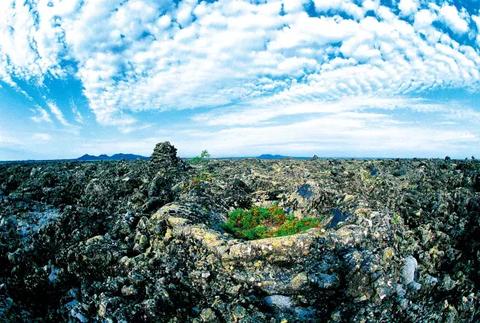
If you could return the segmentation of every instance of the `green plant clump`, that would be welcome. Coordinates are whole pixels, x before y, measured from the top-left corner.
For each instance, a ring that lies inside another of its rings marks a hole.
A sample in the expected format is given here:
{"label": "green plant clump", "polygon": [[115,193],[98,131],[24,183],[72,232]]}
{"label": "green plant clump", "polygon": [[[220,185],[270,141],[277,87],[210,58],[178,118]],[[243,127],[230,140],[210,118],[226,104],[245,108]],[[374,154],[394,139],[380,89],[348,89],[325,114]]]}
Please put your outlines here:
{"label": "green plant clump", "polygon": [[210,157],[210,155],[208,151],[207,150],[203,150],[200,155],[197,156],[190,159],[189,162],[191,164],[200,164],[206,162]]}
{"label": "green plant clump", "polygon": [[285,236],[299,233],[315,227],[320,227],[320,219],[311,217],[307,217],[299,220],[290,214],[286,214],[283,209],[275,205],[267,208],[263,207],[254,207],[248,210],[242,209],[236,209],[229,213],[227,220],[223,225],[223,228],[237,237],[249,240],[260,239],[264,238]]}

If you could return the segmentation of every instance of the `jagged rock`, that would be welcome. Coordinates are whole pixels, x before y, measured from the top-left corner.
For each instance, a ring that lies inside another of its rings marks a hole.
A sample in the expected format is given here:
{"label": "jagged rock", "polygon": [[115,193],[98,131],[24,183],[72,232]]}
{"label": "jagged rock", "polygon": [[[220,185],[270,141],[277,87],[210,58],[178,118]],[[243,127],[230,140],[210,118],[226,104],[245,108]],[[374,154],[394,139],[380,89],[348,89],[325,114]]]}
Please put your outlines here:
{"label": "jagged rock", "polygon": [[416,259],[412,256],[409,256],[404,259],[404,264],[402,268],[402,276],[403,282],[406,286],[407,285],[411,283],[414,282],[415,277],[415,273],[417,269],[418,264]]}
{"label": "jagged rock", "polygon": [[281,310],[288,310],[292,308],[294,304],[291,298],[291,297],[286,296],[282,295],[272,295],[264,298],[265,303],[269,306],[274,307]]}

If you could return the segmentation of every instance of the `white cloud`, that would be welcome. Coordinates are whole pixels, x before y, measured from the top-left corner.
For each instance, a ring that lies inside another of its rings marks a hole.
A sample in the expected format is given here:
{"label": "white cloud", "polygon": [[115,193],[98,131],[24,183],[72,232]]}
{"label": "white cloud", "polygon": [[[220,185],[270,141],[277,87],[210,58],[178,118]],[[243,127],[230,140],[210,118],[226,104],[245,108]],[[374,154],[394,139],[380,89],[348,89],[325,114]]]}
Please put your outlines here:
{"label": "white cloud", "polygon": [[31,117],[31,120],[37,123],[41,123],[45,122],[48,123],[52,123],[50,116],[46,110],[40,107],[36,107],[35,109],[32,109],[32,113],[33,111],[35,115]]}
{"label": "white cloud", "polygon": [[461,16],[459,12],[455,6],[449,5],[444,5],[440,10],[439,14],[443,22],[453,31],[457,33],[462,34],[468,32],[468,24]]}
{"label": "white cloud", "polygon": [[402,15],[407,16],[414,14],[414,13],[418,10],[419,4],[417,0],[400,0],[398,7],[400,10]]}
{"label": "white cloud", "polygon": [[72,112],[74,116],[76,122],[80,124],[82,124],[84,123],[84,119],[82,115],[78,109],[77,105],[72,100],[71,104]]}
{"label": "white cloud", "polygon": [[[284,120],[283,117],[300,116],[304,115],[316,117],[320,115],[336,115],[349,112],[359,112],[369,110],[379,110],[384,112],[390,110],[407,109],[419,112],[451,112],[448,108],[450,103],[441,104],[414,97],[374,97],[364,96],[362,97],[346,97],[338,100],[319,102],[305,102],[281,104],[273,104],[267,100],[258,100],[249,105],[225,112],[220,109],[207,113],[195,115],[192,120],[199,123],[210,126],[231,126],[262,125],[274,123],[278,118],[283,124]],[[457,109],[463,111],[466,108]],[[337,117],[341,120],[341,115]]]}
{"label": "white cloud", "polygon": [[[0,52],[8,57],[9,63],[5,66],[9,74],[13,74],[18,77],[28,80],[34,78],[41,80],[48,72],[54,75],[59,75],[64,74],[59,63],[59,55],[63,48],[62,44],[59,40],[62,36],[62,30],[56,19],[53,7],[47,5],[47,2],[40,2],[37,8],[36,4],[25,1],[6,0],[0,2],[0,12],[2,12],[2,18],[0,21],[0,33],[2,36],[2,41],[0,44]],[[59,1],[54,2],[56,5]]]}
{"label": "white cloud", "polygon": [[[307,121],[301,121],[281,125],[247,126],[216,130],[188,130],[172,135],[171,139],[180,147],[184,154],[193,155],[202,147],[206,147],[212,153],[217,156],[224,156],[229,153],[238,156],[253,155],[268,152],[309,156],[315,153],[330,156],[398,156],[398,151],[402,151],[402,156],[436,156],[440,157],[447,152],[455,154],[467,147],[477,146],[480,142],[478,131],[451,129],[445,127],[439,128],[434,125],[416,124],[404,124],[393,119],[386,114],[345,112],[331,115],[312,117]],[[192,138],[195,138],[194,145]]]}
{"label": "white cloud", "polygon": [[435,13],[427,9],[423,9],[418,11],[415,15],[415,19],[414,23],[415,29],[420,30],[422,29],[431,27],[432,22],[437,18],[435,17],[437,17]]}
{"label": "white cloud", "polygon": [[67,121],[62,112],[57,105],[53,102],[48,102],[47,105],[49,107],[50,111],[60,123],[64,126],[71,126],[71,124]]}
{"label": "white cloud", "polygon": [[[228,127],[209,126],[199,127],[167,125],[162,129],[158,129],[156,135],[144,137],[140,140],[127,137],[123,140],[94,140],[90,142],[80,142],[74,148],[77,156],[86,152],[97,154],[101,153],[132,152],[149,156],[156,142],[167,140],[173,142],[178,149],[181,156],[195,156],[203,149],[207,149],[214,157],[231,156],[253,156],[265,153],[276,153],[300,156],[310,156],[317,154],[325,156],[362,157],[374,156],[391,157],[443,157],[447,154],[451,156],[463,157],[480,154],[480,134],[477,130],[465,126],[472,116],[465,115],[454,118],[449,116],[447,120],[440,119],[436,122],[431,121],[423,122],[419,121],[407,122],[389,113],[397,109],[392,100],[384,100],[390,110],[380,110],[382,100],[378,100],[379,109],[375,111],[355,111],[346,109],[342,111],[329,113],[312,115],[308,118],[280,124],[257,123],[250,125],[243,123],[232,124]],[[448,108],[447,104],[438,105],[421,100],[405,99],[404,103],[409,102],[416,103],[421,113],[438,114]],[[461,130],[456,122],[463,124]],[[450,121],[449,125],[444,123]]]}
{"label": "white cloud", "polygon": [[327,102],[286,103],[278,105],[269,105],[268,100],[255,102],[253,106],[246,106],[222,112],[222,109],[194,116],[193,121],[205,128],[191,127],[198,130],[185,130],[171,136],[171,140],[180,144],[181,151],[193,156],[198,147],[207,147],[214,155],[221,156],[232,154],[237,156],[258,154],[269,152],[306,156],[317,154],[328,156],[384,156],[389,157],[401,155],[407,157],[419,156],[442,157],[447,154],[465,157],[465,150],[478,156],[480,144],[480,133],[477,128],[480,121],[480,112],[463,103],[452,101],[437,101],[413,97],[374,97],[344,98]]}
{"label": "white cloud", "polygon": [[480,47],[480,16],[476,15],[472,15],[471,17],[474,22],[476,25],[477,30],[477,34],[476,38],[477,46]]}
{"label": "white cloud", "polygon": [[[331,10],[338,11],[342,11],[356,18],[357,19],[361,19],[364,15],[365,9],[369,10],[369,7],[365,8],[361,8],[351,1],[345,0],[314,0],[315,8],[319,13],[322,13]],[[366,1],[370,3],[372,1]]]}
{"label": "white cloud", "polygon": [[[445,61],[451,67],[456,64],[459,70],[465,71],[469,61],[478,70],[478,51],[466,55],[467,50],[446,34],[432,26],[438,9],[442,20],[456,32],[463,33],[468,26],[455,6],[419,10],[416,0],[402,0],[398,5],[403,15],[416,15],[413,26],[395,16],[389,8],[379,5],[379,1],[365,1],[361,7],[347,0],[324,1],[315,0],[315,8],[321,17],[309,17],[303,8],[307,1],[289,1],[284,4],[285,15],[280,16],[281,2],[269,2],[257,5],[245,2],[220,1],[212,3],[184,1],[177,7],[172,3],[137,0],[119,1],[53,1],[51,6],[45,3],[31,4],[17,4],[14,9],[8,1],[2,2],[2,11],[8,13],[0,29],[7,38],[0,46],[0,52],[11,60],[4,73],[0,67],[1,78],[6,79],[11,74],[26,78],[43,76],[48,72],[58,76],[65,72],[60,67],[60,58],[74,59],[78,65],[78,76],[82,81],[85,94],[99,122],[124,127],[137,123],[132,112],[149,109],[169,110],[222,105],[239,101],[243,102],[283,90],[294,92],[300,85],[292,84],[292,79],[304,78],[302,88],[313,95],[324,95],[326,89],[331,90],[334,97],[343,91],[347,95],[373,91],[396,92],[398,88],[411,91],[429,87],[479,85],[474,72],[459,79],[457,74],[426,73],[418,70],[427,65],[429,71],[445,71]],[[440,42],[453,49],[453,57],[445,57],[445,52],[440,53],[435,45]],[[325,15],[332,10],[350,14],[355,20]],[[376,11],[384,20],[364,16],[367,10]],[[380,83],[391,76],[397,80],[390,86]],[[398,73],[396,66],[412,66],[405,71]],[[375,79],[353,76],[366,72]],[[332,82],[327,82],[326,73],[333,77]],[[33,11],[38,12],[38,22],[34,18]],[[428,38],[419,37],[419,30]]]}
{"label": "white cloud", "polygon": [[476,15],[472,15],[471,18],[475,23],[477,28],[477,31],[480,31],[480,16]]}

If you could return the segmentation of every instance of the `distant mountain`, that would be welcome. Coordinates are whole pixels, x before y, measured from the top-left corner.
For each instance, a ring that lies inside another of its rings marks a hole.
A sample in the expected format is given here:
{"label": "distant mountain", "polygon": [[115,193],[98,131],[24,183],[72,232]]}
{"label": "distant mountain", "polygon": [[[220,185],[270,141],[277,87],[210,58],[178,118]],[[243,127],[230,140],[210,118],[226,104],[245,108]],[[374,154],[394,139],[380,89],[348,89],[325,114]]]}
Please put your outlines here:
{"label": "distant mountain", "polygon": [[87,154],[84,154],[84,155],[76,159],[76,160],[81,161],[88,161],[99,160],[100,157],[99,156],[95,156]]}
{"label": "distant mountain", "polygon": [[282,159],[289,158],[289,156],[279,155],[266,154],[262,154],[262,155],[256,157],[259,159]]}
{"label": "distant mountain", "polygon": [[132,154],[128,154],[118,153],[120,154],[115,154],[111,156],[104,154],[97,156],[86,154],[76,159],[76,160],[81,161],[108,161],[129,160],[145,160],[150,158],[144,156]]}

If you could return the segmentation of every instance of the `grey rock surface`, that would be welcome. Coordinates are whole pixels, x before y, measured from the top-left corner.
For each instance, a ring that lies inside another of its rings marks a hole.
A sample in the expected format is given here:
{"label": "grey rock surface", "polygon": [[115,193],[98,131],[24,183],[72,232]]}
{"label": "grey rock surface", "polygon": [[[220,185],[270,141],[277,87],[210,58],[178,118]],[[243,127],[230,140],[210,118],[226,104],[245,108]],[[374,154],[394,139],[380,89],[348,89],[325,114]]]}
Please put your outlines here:
{"label": "grey rock surface", "polygon": [[404,259],[404,264],[402,268],[402,276],[403,282],[406,286],[407,285],[414,282],[415,278],[415,273],[417,269],[418,264],[416,259],[412,256],[410,255]]}

